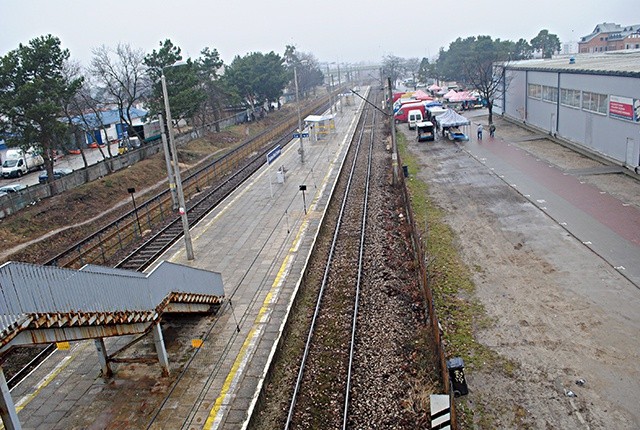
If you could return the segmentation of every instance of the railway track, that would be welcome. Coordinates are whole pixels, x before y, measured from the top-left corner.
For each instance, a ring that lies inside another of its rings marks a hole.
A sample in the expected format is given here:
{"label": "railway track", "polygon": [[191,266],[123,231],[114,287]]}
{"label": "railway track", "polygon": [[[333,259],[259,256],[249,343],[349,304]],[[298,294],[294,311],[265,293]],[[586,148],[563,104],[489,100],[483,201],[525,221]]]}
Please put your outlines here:
{"label": "railway track", "polygon": [[[49,260],[43,264],[77,269],[86,264],[105,265],[132,270],[142,271],[183,235],[180,216],[173,211],[170,191],[164,190],[139,206],[136,211],[132,210]],[[293,115],[278,125],[258,135],[209,164],[185,175],[183,181],[185,196],[192,196],[187,202],[187,213],[189,224],[193,225],[210,211],[265,163],[265,154],[278,144],[283,146],[291,140],[291,135],[297,127],[297,116]],[[10,389],[20,383],[32,369],[54,352],[56,348],[54,344],[22,348],[7,352],[3,358],[3,367]],[[303,115],[326,111],[330,103],[328,95],[305,108]],[[143,239],[142,230],[150,230]]]}
{"label": "railway track", "polygon": [[346,428],[349,420],[350,390],[357,332],[357,323],[367,232],[367,218],[373,147],[375,136],[376,111],[368,106],[363,116],[356,139],[353,143],[345,164],[350,167],[345,179],[343,194],[314,311],[284,428]]}
{"label": "railway track", "polygon": [[[323,317],[315,336],[328,340],[324,346],[314,341],[309,356],[318,348],[322,353],[320,363],[305,364],[304,379],[316,379],[324,385],[311,387],[311,394],[303,383],[300,392],[305,394],[297,399],[291,427],[301,428],[367,428],[370,423],[383,422],[382,414],[389,420],[399,422],[400,411],[389,406],[392,398],[399,398],[400,388],[386,383],[382,389],[378,386],[372,388],[376,393],[366,398],[361,393],[369,392],[371,375],[366,375],[371,349],[389,354],[384,344],[392,344],[396,341],[412,345],[394,329],[384,328],[382,332],[391,335],[394,339],[377,340],[361,332],[370,322],[383,323],[394,318],[387,317],[386,303],[395,301],[387,296],[392,288],[383,283],[402,284],[393,274],[371,275],[371,267],[378,265],[378,270],[391,270],[381,261],[375,261],[368,255],[371,247],[387,250],[406,258],[402,252],[397,252],[392,245],[379,246],[377,236],[388,234],[389,225],[385,224],[385,230],[366,233],[371,218],[394,219],[394,209],[379,208],[393,201],[397,193],[384,196],[378,195],[369,202],[364,198],[367,181],[362,178],[377,177],[374,193],[381,188],[379,183],[388,180],[390,171],[384,161],[374,161],[374,167],[362,169],[362,165],[371,165],[371,153],[376,151],[384,153],[384,160],[388,159],[388,152],[384,151],[385,141],[375,133],[381,126],[375,123],[373,112],[369,110],[367,123],[361,123],[358,137],[365,155],[348,155],[344,166],[355,166],[354,178],[348,203],[343,210],[345,218],[356,217],[345,222],[347,228],[342,230],[334,254],[333,270],[328,276],[327,289],[338,292],[326,296],[322,306],[333,312]],[[374,303],[368,303],[367,293],[361,300],[366,303],[364,312],[359,311],[355,315],[356,299],[346,299],[352,296],[357,284],[366,289],[379,289],[383,297]],[[178,391],[174,393],[172,387],[146,427],[154,428],[171,409],[166,407],[180,401]],[[211,402],[205,395],[212,382],[208,380],[199,380],[197,384],[202,384],[202,396],[195,403],[182,428],[190,428],[197,423],[195,412],[199,405]],[[398,362],[387,355],[382,359],[390,364],[387,369],[375,364],[375,370],[386,377],[399,368]],[[399,308],[402,316],[410,320],[423,313],[418,309],[406,312],[413,307],[404,303]],[[213,333],[217,319],[211,318],[199,330],[206,333]],[[336,187],[333,200],[338,200],[347,187],[341,178]],[[192,210],[197,201],[206,199],[208,192],[202,191],[187,209]],[[178,380],[189,371],[190,359],[177,376]],[[326,219],[332,220],[338,216],[329,209]],[[369,215],[364,208],[370,205],[378,208]],[[373,408],[366,403],[375,396],[382,400],[373,402]],[[384,276],[384,283],[371,281],[376,276]],[[404,319],[398,325],[414,330]],[[332,335],[338,326],[340,337]],[[402,294],[396,292],[392,294],[405,299]],[[319,265],[324,272],[326,261]],[[331,363],[335,363],[336,373],[331,368]],[[353,266],[361,266],[359,270],[353,271]],[[277,428],[283,425],[270,426],[264,428]],[[343,286],[344,290],[340,293],[337,288]],[[295,415],[302,409],[304,415]],[[386,318],[380,318],[382,310]],[[304,403],[310,398],[312,403]],[[238,315],[241,320],[246,316]],[[277,388],[282,391],[282,384]]]}
{"label": "railway track", "polygon": [[[179,215],[174,211],[169,189],[159,193],[140,205],[137,209],[131,210],[109,224],[55,256],[44,264],[78,269],[87,263],[125,268],[135,270],[144,270],[153,260],[182,236]],[[265,154],[277,144],[285,145],[297,126],[297,116],[293,115],[278,125],[256,136],[212,162],[194,171],[183,172],[183,187],[187,205],[187,216],[191,226],[196,222],[260,167],[265,161]],[[329,100],[328,96],[315,102],[306,108],[303,115],[324,111],[328,106]]]}

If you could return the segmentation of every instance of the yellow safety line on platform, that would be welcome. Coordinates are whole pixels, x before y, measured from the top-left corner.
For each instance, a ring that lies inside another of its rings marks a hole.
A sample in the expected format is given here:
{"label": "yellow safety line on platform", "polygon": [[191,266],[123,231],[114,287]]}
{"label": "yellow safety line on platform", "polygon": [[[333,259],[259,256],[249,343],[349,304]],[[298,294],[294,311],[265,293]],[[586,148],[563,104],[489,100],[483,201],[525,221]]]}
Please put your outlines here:
{"label": "yellow safety line on platform", "polygon": [[270,290],[265,298],[256,318],[252,328],[249,332],[233,364],[231,369],[224,382],[221,392],[213,406],[205,423],[204,429],[210,429],[220,424],[223,415],[218,413],[222,410],[223,403],[229,396],[231,389],[235,387],[247,364],[249,358],[257,346],[259,338],[265,327],[264,324],[272,311],[271,305],[275,303],[294,260],[294,255],[297,251],[309,223],[306,219],[302,224],[290,249],[278,272]]}
{"label": "yellow safety line on platform", "polygon": [[[23,409],[46,387],[66,368],[79,353],[80,348],[80,343],[77,348],[73,352],[73,353],[63,358],[61,362],[57,364],[51,372],[50,372],[36,384],[36,388],[31,392],[19,400],[15,405],[16,414]],[[0,429],[5,429],[4,425],[0,422]]]}
{"label": "yellow safety line on platform", "polygon": [[[309,210],[302,223],[287,256],[281,266],[269,292],[264,300],[253,325],[246,338],[225,380],[220,394],[217,398],[211,410],[203,428],[209,430],[218,427],[221,423],[225,412],[223,404],[228,398],[239,381],[251,355],[257,346],[260,334],[265,328],[264,324],[273,309],[269,309],[271,304],[275,303],[280,292],[281,287],[293,261],[293,256],[297,251],[304,235],[309,226],[310,221],[314,216],[318,200],[328,185],[329,179],[340,156],[340,151],[337,151],[335,157],[323,179],[320,189],[315,194],[311,202]],[[339,147],[343,147],[347,141],[348,131]],[[349,129],[353,127],[356,116],[351,122]]]}

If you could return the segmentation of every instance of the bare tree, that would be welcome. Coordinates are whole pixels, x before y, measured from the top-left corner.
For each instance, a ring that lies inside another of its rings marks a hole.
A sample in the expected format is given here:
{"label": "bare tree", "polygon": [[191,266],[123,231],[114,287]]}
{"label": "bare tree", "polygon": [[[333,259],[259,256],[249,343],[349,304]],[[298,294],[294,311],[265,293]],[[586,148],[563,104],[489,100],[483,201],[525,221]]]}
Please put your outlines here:
{"label": "bare tree", "polygon": [[149,89],[149,82],[143,62],[145,55],[141,49],[134,49],[128,44],[118,44],[117,48],[114,50],[103,45],[93,50],[94,57],[91,62],[90,70],[100,90],[99,95],[104,102],[113,104],[119,111],[121,120],[128,125],[128,129],[132,129],[131,109],[139,102],[143,100]]}
{"label": "bare tree", "polygon": [[87,80],[82,75],[79,63],[71,60],[64,64],[62,72],[65,77],[69,81],[80,78],[82,79],[82,85],[77,92],[70,94],[63,104],[63,110],[69,133],[68,140],[60,143],[61,148],[68,149],[70,145],[78,149],[83,160],[84,168],[88,167],[88,161],[84,152],[84,149],[80,143],[77,134],[83,131],[76,120],[78,117],[83,118],[83,112],[82,108],[78,103],[80,93],[84,91],[87,85]]}
{"label": "bare tree", "polygon": [[73,109],[77,113],[79,121],[78,127],[82,133],[82,140],[78,137],[76,140],[77,147],[80,151],[84,159],[83,145],[86,133],[90,133],[94,130],[98,129],[103,134],[107,149],[108,157],[106,156],[102,146],[97,145],[103,159],[110,162],[105,164],[109,172],[113,172],[112,160],[113,156],[109,142],[108,129],[109,124],[105,123],[103,114],[106,109],[105,104],[92,94],[92,85],[91,80],[87,80],[72,102]]}

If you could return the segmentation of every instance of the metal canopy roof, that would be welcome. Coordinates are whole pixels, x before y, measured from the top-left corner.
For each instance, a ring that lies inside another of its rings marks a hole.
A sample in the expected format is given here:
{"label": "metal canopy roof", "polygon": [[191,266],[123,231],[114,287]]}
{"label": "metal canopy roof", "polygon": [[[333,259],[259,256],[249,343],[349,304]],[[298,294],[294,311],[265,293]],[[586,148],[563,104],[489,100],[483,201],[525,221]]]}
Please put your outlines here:
{"label": "metal canopy roof", "polygon": [[506,64],[506,69],[541,71],[568,73],[575,73],[640,77],[640,50],[622,50],[596,54],[576,54],[572,56],[576,61],[572,64],[570,62],[570,57],[566,56],[549,59],[523,60],[510,62]]}
{"label": "metal canopy roof", "polygon": [[[97,337],[119,334],[123,331],[112,327],[119,325],[143,324],[140,329],[146,329],[145,325],[158,319],[159,314],[176,308],[176,304],[185,305],[210,305],[222,303],[224,292],[221,274],[164,261],[148,274],[118,269],[88,265],[79,270],[14,262],[5,263],[0,268],[0,351],[15,343],[24,344],[30,336],[18,336],[25,331],[65,328],[55,332],[55,339],[48,338],[52,333],[45,334],[40,341],[45,342],[92,338],[95,332]],[[76,333],[69,329],[93,327],[93,329]],[[126,332],[139,332],[139,328],[130,328]],[[94,328],[109,325],[109,330]]]}

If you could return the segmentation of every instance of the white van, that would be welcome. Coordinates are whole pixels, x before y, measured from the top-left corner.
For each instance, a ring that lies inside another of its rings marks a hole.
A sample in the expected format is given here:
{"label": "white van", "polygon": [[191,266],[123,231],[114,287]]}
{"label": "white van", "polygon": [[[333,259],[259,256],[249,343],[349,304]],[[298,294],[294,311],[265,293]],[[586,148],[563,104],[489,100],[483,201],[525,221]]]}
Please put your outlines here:
{"label": "white van", "polygon": [[416,129],[415,128],[417,123],[423,121],[422,112],[419,110],[410,110],[408,113],[408,126],[410,130]]}
{"label": "white van", "polygon": [[2,177],[4,178],[19,177],[32,171],[42,169],[44,168],[44,158],[36,152],[32,147],[26,153],[21,149],[10,149],[6,152],[5,159],[2,165]]}

